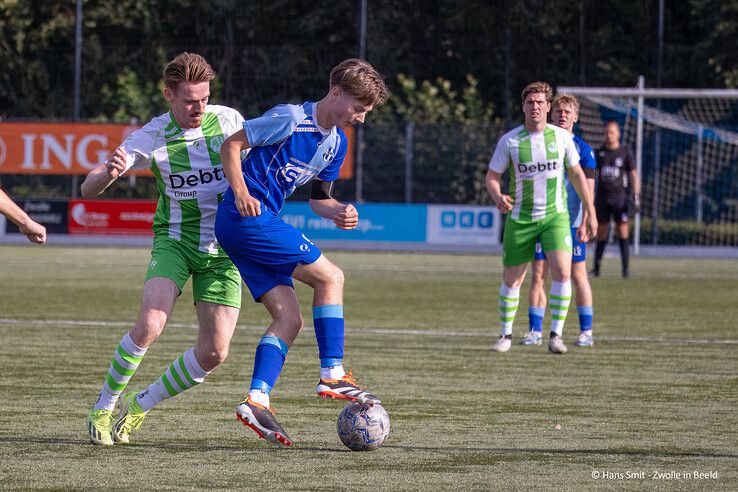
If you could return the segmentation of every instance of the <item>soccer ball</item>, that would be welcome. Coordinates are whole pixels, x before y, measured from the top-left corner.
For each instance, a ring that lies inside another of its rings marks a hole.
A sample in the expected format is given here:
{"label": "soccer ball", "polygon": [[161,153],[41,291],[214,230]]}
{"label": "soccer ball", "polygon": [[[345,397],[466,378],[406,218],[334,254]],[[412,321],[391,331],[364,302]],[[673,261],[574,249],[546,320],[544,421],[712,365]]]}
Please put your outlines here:
{"label": "soccer ball", "polygon": [[349,449],[356,451],[370,451],[379,448],[387,438],[390,430],[390,419],[385,409],[380,404],[369,405],[352,402],[345,406],[339,415],[337,423],[338,436]]}

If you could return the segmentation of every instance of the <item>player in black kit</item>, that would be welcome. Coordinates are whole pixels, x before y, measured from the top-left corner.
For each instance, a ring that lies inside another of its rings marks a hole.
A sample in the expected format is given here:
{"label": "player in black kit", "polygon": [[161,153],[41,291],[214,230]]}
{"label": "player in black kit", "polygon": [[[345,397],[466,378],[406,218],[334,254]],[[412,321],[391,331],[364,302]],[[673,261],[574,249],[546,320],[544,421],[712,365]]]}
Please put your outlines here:
{"label": "player in black kit", "polygon": [[611,218],[615,220],[622,261],[622,276],[626,279],[629,275],[629,215],[628,207],[629,195],[631,195],[636,213],[640,205],[640,184],[634,159],[629,149],[620,146],[620,127],[616,121],[608,121],[605,126],[605,144],[596,152],[597,172],[595,205],[598,223],[598,232],[594,268],[592,272],[592,276],[600,276],[600,265],[607,242],[608,228]]}

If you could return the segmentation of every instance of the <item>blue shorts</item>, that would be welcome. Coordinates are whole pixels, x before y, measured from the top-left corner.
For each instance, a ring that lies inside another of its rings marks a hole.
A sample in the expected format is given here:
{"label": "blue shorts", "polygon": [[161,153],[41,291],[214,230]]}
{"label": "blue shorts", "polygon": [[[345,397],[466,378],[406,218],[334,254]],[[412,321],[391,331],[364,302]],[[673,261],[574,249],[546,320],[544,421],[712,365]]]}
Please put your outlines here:
{"label": "blue shorts", "polygon": [[[572,263],[582,262],[586,260],[586,244],[578,240],[576,234],[577,228],[571,228],[572,238]],[[540,242],[536,242],[535,249],[534,261],[542,260],[546,260],[546,257]]]}
{"label": "blue shorts", "polygon": [[254,300],[258,302],[262,295],[279,285],[294,286],[292,275],[298,264],[312,264],[322,255],[320,249],[306,237],[301,231],[286,223],[275,213],[262,209],[261,215],[253,217],[243,217],[235,208],[234,203],[225,201],[219,205],[215,226],[216,239],[238,269]]}

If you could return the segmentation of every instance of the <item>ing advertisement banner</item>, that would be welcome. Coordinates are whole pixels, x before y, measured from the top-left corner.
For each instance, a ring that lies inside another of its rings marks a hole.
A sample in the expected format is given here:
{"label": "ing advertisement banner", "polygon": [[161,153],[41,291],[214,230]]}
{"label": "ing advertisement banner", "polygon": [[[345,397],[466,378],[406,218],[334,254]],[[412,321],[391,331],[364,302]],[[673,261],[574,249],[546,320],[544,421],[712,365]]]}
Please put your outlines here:
{"label": "ing advertisement banner", "polygon": [[[92,169],[105,160],[110,153],[132,132],[139,128],[138,126],[109,124],[66,123],[62,124],[46,123],[0,123],[0,174],[33,174],[56,175],[86,174]],[[150,170],[132,172],[138,175],[151,175]]]}

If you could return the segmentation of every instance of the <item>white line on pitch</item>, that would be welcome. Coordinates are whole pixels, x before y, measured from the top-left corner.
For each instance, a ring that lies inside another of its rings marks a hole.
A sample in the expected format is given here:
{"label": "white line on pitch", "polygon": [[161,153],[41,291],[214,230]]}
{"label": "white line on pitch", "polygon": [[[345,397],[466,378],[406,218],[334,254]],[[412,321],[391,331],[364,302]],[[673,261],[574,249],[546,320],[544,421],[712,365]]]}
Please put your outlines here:
{"label": "white line on pitch", "polygon": [[[399,335],[437,337],[481,337],[498,336],[494,329],[487,332],[465,332],[410,329],[374,328],[364,328],[354,327],[345,329],[350,333],[362,333],[386,335]],[[738,345],[738,339],[681,339],[658,337],[612,336],[603,335],[595,338],[601,341],[626,342],[663,343],[670,344],[681,343],[727,345]],[[132,322],[116,321],[76,320],[28,319],[0,318],[0,325],[5,324],[56,325],[75,326],[95,326],[128,327],[132,326]],[[166,326],[176,328],[197,329],[199,325],[192,323],[182,323],[170,322]],[[260,331],[266,328],[262,325],[252,325],[238,324],[237,329]]]}

